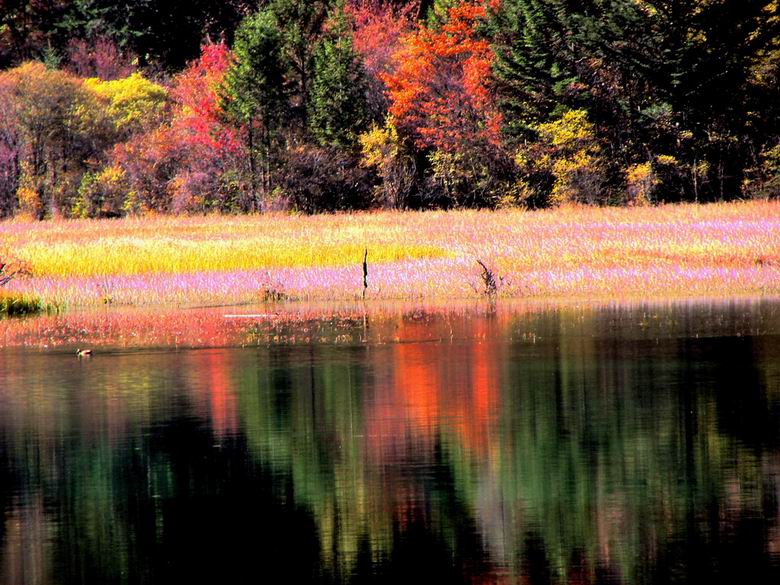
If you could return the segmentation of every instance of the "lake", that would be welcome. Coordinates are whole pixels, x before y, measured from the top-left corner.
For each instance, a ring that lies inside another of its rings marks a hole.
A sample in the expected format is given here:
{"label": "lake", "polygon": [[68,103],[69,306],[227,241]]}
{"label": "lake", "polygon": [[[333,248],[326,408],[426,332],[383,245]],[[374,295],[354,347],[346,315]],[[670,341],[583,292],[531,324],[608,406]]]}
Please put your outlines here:
{"label": "lake", "polygon": [[[350,309],[330,315],[262,313],[250,318],[244,308],[156,314],[117,311],[0,322],[0,555],[1,584],[138,583],[695,583],[780,583],[780,302],[750,301],[588,306],[416,308]],[[78,359],[74,350],[86,341],[95,355]]]}

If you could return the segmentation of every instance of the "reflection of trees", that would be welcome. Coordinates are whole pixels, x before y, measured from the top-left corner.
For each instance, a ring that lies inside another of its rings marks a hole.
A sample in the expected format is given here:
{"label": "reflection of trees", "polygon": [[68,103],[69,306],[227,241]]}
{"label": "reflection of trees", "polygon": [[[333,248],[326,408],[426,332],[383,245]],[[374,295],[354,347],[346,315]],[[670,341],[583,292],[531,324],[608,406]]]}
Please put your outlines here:
{"label": "reflection of trees", "polygon": [[778,550],[780,349],[774,337],[694,337],[685,321],[686,337],[668,340],[682,319],[679,315],[631,329],[617,326],[625,314],[562,311],[514,318],[493,315],[457,324],[470,337],[430,343],[430,321],[400,317],[392,328],[399,343],[379,345],[277,347],[121,356],[46,371],[44,356],[0,354],[0,367],[27,370],[0,388],[0,506],[4,510],[2,580],[26,562],[52,582],[241,581],[242,576],[264,572],[270,581],[355,580],[378,574],[380,581],[573,583],[713,580],[714,567],[736,580],[741,557],[743,574],[765,576],[778,569],[766,552]]}
{"label": "reflection of trees", "polygon": [[[657,345],[654,339],[598,339],[591,334],[600,325],[563,314],[534,325],[542,342],[508,345],[497,341],[496,331],[474,331],[475,343],[446,345],[408,343],[349,356],[342,351],[322,350],[308,368],[298,356],[283,355],[297,365],[297,379],[287,381],[288,414],[299,413],[290,423],[294,435],[283,433],[284,422],[260,436],[292,440],[283,450],[304,489],[303,499],[312,509],[324,536],[324,555],[332,560],[340,559],[349,567],[362,543],[369,542],[374,558],[387,559],[398,536],[391,528],[402,528],[412,519],[421,519],[455,548],[477,529],[497,567],[519,575],[528,573],[528,534],[549,564],[553,580],[592,579],[608,574],[633,582],[643,573],[643,560],[657,558],[677,530],[687,530],[690,516],[713,507],[737,506],[737,516],[761,513],[766,487],[753,476],[761,474],[762,456],[721,431],[716,394],[711,386],[713,362],[683,361],[693,349],[672,344]],[[417,323],[403,322],[398,337],[416,338]],[[738,502],[726,503],[727,486],[737,486]],[[416,475],[414,468],[439,470],[437,478]],[[529,323],[504,323],[502,330],[529,328]],[[695,352],[711,353],[713,341],[705,341]],[[718,519],[713,530],[728,533],[729,527]],[[247,410],[273,413],[272,404]],[[334,527],[341,527],[339,542],[333,542]],[[362,440],[355,441],[354,429],[362,430]],[[453,526],[453,518],[465,518],[461,526]],[[332,392],[341,397],[341,402],[326,398]]]}

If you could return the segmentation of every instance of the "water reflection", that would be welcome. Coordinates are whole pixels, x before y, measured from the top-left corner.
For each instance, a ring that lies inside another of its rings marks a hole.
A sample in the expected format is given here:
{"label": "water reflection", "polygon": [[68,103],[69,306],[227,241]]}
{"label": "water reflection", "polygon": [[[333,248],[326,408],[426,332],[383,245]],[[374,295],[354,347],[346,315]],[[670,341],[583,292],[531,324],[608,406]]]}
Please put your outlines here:
{"label": "water reflection", "polygon": [[[357,339],[379,335],[393,343],[305,344],[193,350],[101,350],[90,360],[78,360],[70,353],[7,349],[0,351],[0,508],[0,580],[10,584],[43,583],[297,582],[554,583],[780,582],[780,306],[756,303],[724,306],[700,305],[444,315],[400,314],[375,323],[347,322],[338,334]],[[280,335],[306,335],[291,324]]]}

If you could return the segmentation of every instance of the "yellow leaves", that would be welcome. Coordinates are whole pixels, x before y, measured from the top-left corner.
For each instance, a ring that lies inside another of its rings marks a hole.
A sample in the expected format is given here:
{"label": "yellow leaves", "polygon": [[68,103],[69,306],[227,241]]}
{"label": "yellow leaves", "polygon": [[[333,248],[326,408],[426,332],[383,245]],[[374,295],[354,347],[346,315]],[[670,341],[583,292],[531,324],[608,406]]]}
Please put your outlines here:
{"label": "yellow leaves", "polygon": [[662,166],[666,166],[676,168],[680,166],[680,162],[673,156],[669,155],[660,155],[656,157],[656,164]]}
{"label": "yellow leaves", "polygon": [[534,129],[539,133],[539,140],[518,151],[515,157],[515,161],[522,172],[528,175],[541,174],[551,176],[553,182],[551,191],[548,195],[548,202],[553,205],[577,202],[593,202],[598,198],[602,183],[603,165],[601,159],[601,150],[596,139],[595,126],[589,121],[585,110],[572,110],[565,113],[559,119],[538,125]]}
{"label": "yellow leaves", "polygon": [[381,169],[387,159],[397,157],[399,152],[400,139],[396,128],[390,116],[383,127],[374,124],[370,130],[364,133],[359,136],[359,141],[361,148],[362,158],[361,165]]}
{"label": "yellow leaves", "polygon": [[629,204],[636,206],[646,205],[651,202],[653,190],[660,182],[650,162],[643,163],[630,166],[626,171],[626,179]]}
{"label": "yellow leaves", "polygon": [[780,192],[780,142],[774,146],[764,149],[759,156],[759,162],[755,168],[749,169],[743,184],[743,188],[744,192],[753,197],[776,197]]}
{"label": "yellow leaves", "polygon": [[775,170],[780,171],[780,143],[771,148],[763,150],[760,156],[763,161],[772,166]]}
{"label": "yellow leaves", "polygon": [[37,218],[42,214],[43,207],[39,193],[34,189],[27,187],[19,187],[17,191],[17,196],[19,203],[21,217]]}
{"label": "yellow leaves", "polygon": [[117,165],[110,165],[97,174],[89,173],[85,174],[78,189],[78,195],[72,210],[72,215],[80,218],[114,216],[120,215],[128,188],[124,170]]}
{"label": "yellow leaves", "polygon": [[44,207],[41,195],[41,180],[37,177],[33,176],[31,165],[26,161],[21,163],[21,174],[17,191],[17,196],[19,204],[21,216],[33,219],[37,219],[43,216]]}
{"label": "yellow leaves", "polygon": [[108,81],[104,81],[97,78],[91,78],[84,81],[84,87],[107,103],[107,113],[119,131],[127,131],[158,120],[164,111],[168,95],[167,90],[162,86],[143,78],[140,73],[135,73],[123,79]]}
{"label": "yellow leaves", "polygon": [[551,144],[556,147],[569,147],[573,146],[578,142],[593,141],[595,136],[595,127],[587,120],[587,112],[584,110],[570,110],[563,115],[560,119],[547,123],[538,125],[536,128],[540,135],[541,139]]}
{"label": "yellow leaves", "polygon": [[85,92],[79,79],[63,71],[49,69],[39,62],[27,62],[0,74],[0,84],[10,87],[15,95],[20,126],[36,141],[53,143],[67,132],[76,130],[80,120],[74,118],[79,109],[89,109],[91,94]]}
{"label": "yellow leaves", "polygon": [[121,167],[114,165],[105,168],[98,176],[99,181],[104,184],[113,186],[121,184],[125,177],[125,172]]}

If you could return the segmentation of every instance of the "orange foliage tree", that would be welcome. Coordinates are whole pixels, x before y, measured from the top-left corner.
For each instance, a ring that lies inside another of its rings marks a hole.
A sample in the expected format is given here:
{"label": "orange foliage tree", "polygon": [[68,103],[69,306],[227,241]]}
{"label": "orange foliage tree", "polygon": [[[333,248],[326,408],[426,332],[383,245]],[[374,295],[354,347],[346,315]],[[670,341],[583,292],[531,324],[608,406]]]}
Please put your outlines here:
{"label": "orange foliage tree", "polygon": [[402,38],[412,30],[415,20],[415,16],[419,8],[415,2],[399,7],[386,0],[354,0],[347,5],[347,10],[354,28],[353,35],[353,47],[360,56],[368,79],[368,104],[372,115],[381,120],[386,114],[388,106],[384,76],[393,73],[395,66],[393,55],[400,49]]}
{"label": "orange foliage tree", "polygon": [[483,150],[487,145],[498,147],[501,118],[494,102],[490,87],[493,54],[488,39],[480,38],[477,28],[487,9],[483,3],[462,2],[449,9],[447,21],[438,28],[422,26],[403,37],[401,48],[393,55],[395,70],[383,76],[388,88],[391,113],[399,127],[412,135],[419,148],[431,148],[449,153],[471,153],[476,149]]}

